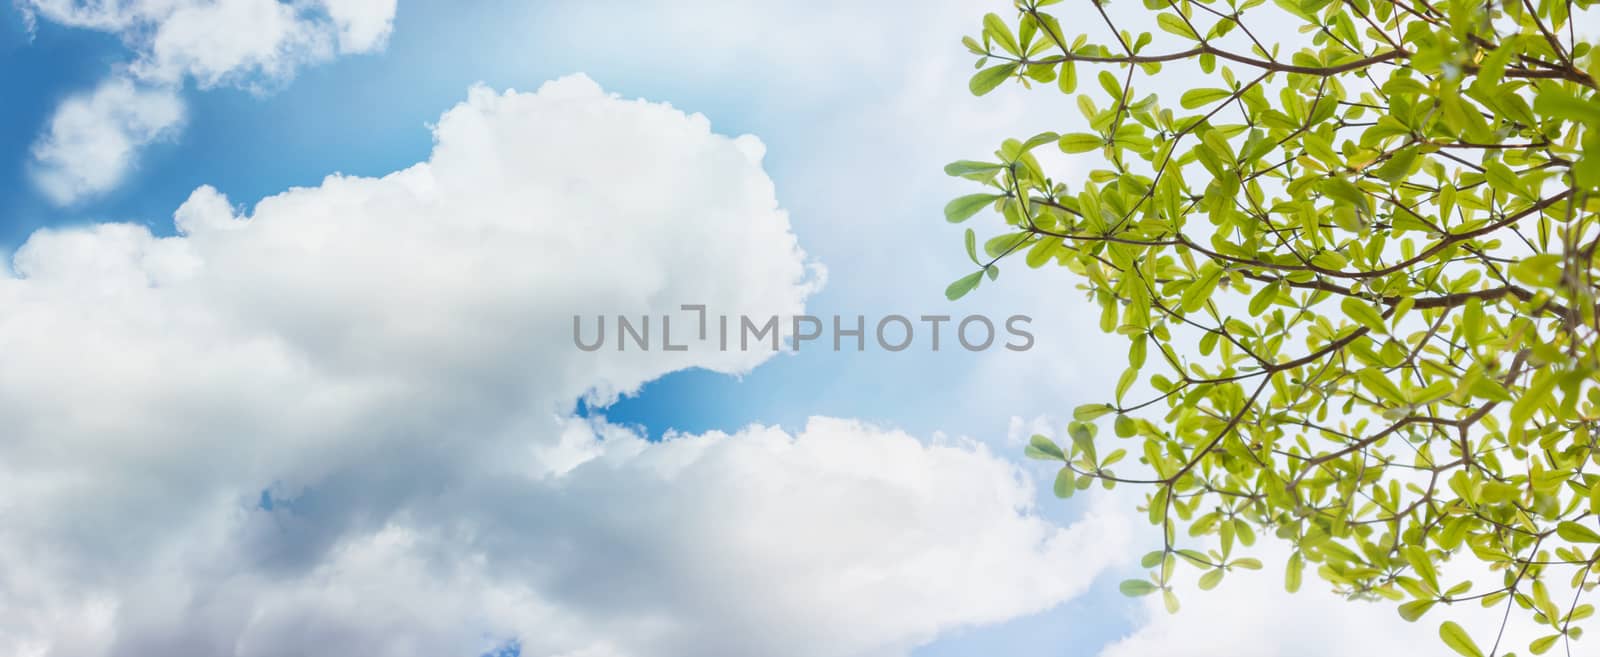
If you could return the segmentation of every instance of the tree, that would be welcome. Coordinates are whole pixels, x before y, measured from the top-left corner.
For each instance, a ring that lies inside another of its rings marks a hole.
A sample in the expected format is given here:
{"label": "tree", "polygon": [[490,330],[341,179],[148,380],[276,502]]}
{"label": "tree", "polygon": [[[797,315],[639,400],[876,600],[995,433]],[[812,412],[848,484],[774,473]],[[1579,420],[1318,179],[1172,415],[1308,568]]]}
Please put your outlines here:
{"label": "tree", "polygon": [[[952,300],[997,277],[1000,260],[1067,267],[1101,311],[1099,327],[1129,339],[1128,364],[1108,402],[1078,406],[1062,440],[1036,435],[1026,453],[1062,464],[1054,489],[1062,498],[1099,483],[1143,487],[1150,521],[1164,529],[1164,544],[1143,559],[1152,576],[1122,584],[1128,595],[1161,593],[1174,611],[1173,571],[1198,566],[1201,589],[1213,587],[1230,570],[1264,565],[1235,553],[1261,533],[1292,544],[1284,579],[1296,591],[1308,565],[1345,596],[1398,601],[1399,615],[1413,622],[1437,604],[1503,605],[1549,627],[1529,648],[1536,655],[1577,638],[1594,608],[1583,596],[1600,582],[1600,326],[1595,281],[1600,230],[1600,54],[1582,33],[1600,28],[1588,0],[1186,0],[1144,0],[1142,10],[1095,1],[1018,0],[1011,18],[990,14],[964,45],[980,58],[969,88],[980,96],[1009,81],[1075,94],[1082,78],[1095,80],[1076,100],[1086,122],[1065,133],[1006,140],[991,161],[956,161],[946,171],[988,188],[948,203],[946,219],[959,223],[993,207],[1006,229],[983,243],[968,229],[965,247],[979,269],[947,288]],[[1462,656],[1501,655],[1500,635],[1475,636],[1446,621],[1439,635]],[[1036,151],[1059,147],[1090,173],[1066,182],[1049,176]],[[1176,89],[1165,98],[1135,92],[1143,84]],[[1139,466],[1117,468],[1131,449]]]}

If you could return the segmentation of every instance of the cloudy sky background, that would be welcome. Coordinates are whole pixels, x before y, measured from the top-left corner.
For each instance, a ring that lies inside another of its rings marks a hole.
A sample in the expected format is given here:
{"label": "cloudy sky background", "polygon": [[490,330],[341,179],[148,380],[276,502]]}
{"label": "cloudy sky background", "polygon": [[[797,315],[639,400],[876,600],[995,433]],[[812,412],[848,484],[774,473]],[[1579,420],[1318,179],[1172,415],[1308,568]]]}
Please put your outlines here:
{"label": "cloudy sky background", "polygon": [[[1020,459],[1021,440],[1113,386],[1126,347],[1102,334],[1066,273],[1009,271],[957,305],[943,300],[944,285],[971,269],[941,207],[968,188],[940,171],[948,160],[985,157],[1002,138],[1070,128],[1080,118],[1067,97],[1008,88],[979,100],[965,92],[972,61],[957,41],[1007,2],[944,0],[921,2],[459,2],[191,0],[25,0],[0,12],[0,252],[9,254],[0,290],[0,653],[11,655],[526,655],[578,657],[1009,655],[1030,656],[1437,654],[1436,618],[1408,626],[1387,606],[1345,604],[1312,582],[1297,596],[1281,593],[1282,549],[1261,545],[1267,572],[1234,577],[1171,617],[1114,590],[1155,539],[1121,491],[1057,501],[1046,490],[1054,473]],[[569,342],[572,314],[664,314],[688,302],[725,314],[1031,314],[1034,351],[855,353],[579,353]]]}

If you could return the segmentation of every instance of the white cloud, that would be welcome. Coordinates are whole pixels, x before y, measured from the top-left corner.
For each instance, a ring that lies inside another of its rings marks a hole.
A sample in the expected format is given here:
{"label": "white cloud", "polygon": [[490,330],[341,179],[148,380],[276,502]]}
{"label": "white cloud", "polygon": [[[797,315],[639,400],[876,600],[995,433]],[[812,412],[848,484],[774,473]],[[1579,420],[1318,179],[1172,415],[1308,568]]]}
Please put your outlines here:
{"label": "white cloud", "polygon": [[137,151],[145,145],[176,133],[185,115],[184,105],[172,88],[147,87],[123,78],[109,78],[93,91],[66,99],[57,109],[44,133],[33,147],[35,183],[52,200],[63,205],[85,195],[102,192],[114,188],[134,165]]}
{"label": "white cloud", "polygon": [[520,638],[525,655],[658,657],[734,655],[897,655],[950,629],[1041,610],[1081,591],[1125,547],[1127,523],[1097,511],[1065,530],[1034,515],[1032,485],[1014,465],[969,442],[925,443],[903,433],[821,418],[794,435],[770,427],[646,443],[625,429],[569,416],[579,395],[613,396],[675,369],[743,372],[763,361],[762,353],[578,351],[570,340],[573,314],[664,314],[687,302],[753,315],[798,313],[816,285],[762,166],[759,140],[714,135],[706,119],[657,104],[613,98],[580,76],[550,83],[533,94],[478,90],[439,120],[431,159],[381,178],[335,177],[261,201],[246,217],[214,189],[200,188],[174,215],[182,235],[159,239],[140,226],[115,224],[37,233],[14,255],[14,277],[0,277],[0,411],[9,432],[0,452],[0,609],[0,654],[65,656],[275,654],[472,655],[505,638]]}
{"label": "white cloud", "polygon": [[314,0],[306,3],[275,0],[20,0],[19,6],[31,20],[43,19],[67,26],[107,32],[120,36],[138,57],[131,70],[138,78],[150,82],[179,83],[187,75],[204,87],[225,83],[252,83],[261,78],[278,81],[292,74],[296,66],[327,60],[335,55],[372,52],[383,48],[396,12],[396,0]]}
{"label": "white cloud", "polygon": [[338,48],[344,52],[369,52],[382,47],[391,29],[396,9],[397,0],[324,0],[326,9],[338,30]]}
{"label": "white cloud", "polygon": [[331,56],[329,25],[302,20],[295,7],[272,0],[232,0],[225,2],[182,7],[152,25],[154,31],[143,57],[132,70],[141,77],[169,82],[179,82],[184,74],[192,76],[203,87],[213,86],[232,76],[260,75],[269,79],[281,79],[288,76],[299,59],[318,60]]}
{"label": "white cloud", "polygon": [[[88,102],[77,96],[62,103],[35,148],[34,165],[41,188],[51,200],[63,206],[116,188],[135,163],[138,150],[160,136],[174,134],[182,114],[181,87],[191,78],[201,89],[227,84],[258,90],[289,81],[297,67],[331,59],[337,55],[379,51],[385,44],[395,16],[395,0],[318,0],[310,3],[268,0],[19,0],[19,6],[30,25],[39,19],[119,35],[135,55],[134,61],[113,71],[89,97],[99,97],[113,90],[138,97],[136,108],[151,114],[143,123],[128,120],[129,111],[115,102]],[[148,120],[166,119],[152,128]],[[63,124],[73,132],[63,135]]]}

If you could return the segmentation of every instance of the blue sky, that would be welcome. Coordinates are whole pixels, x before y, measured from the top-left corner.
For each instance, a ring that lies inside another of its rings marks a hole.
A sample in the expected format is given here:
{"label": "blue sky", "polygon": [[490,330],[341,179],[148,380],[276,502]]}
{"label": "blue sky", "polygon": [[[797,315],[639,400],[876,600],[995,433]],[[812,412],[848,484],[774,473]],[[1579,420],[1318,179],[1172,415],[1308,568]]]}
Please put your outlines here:
{"label": "blue sky", "polygon": [[[257,202],[297,187],[313,199],[329,174],[377,177],[429,160],[442,113],[466,101],[473,85],[533,92],[549,81],[580,72],[611,93],[705,115],[716,135],[755,134],[766,147],[761,164],[808,264],[826,269],[826,285],[804,302],[815,315],[1030,314],[1038,347],[1029,353],[944,351],[782,354],[763,363],[706,361],[706,367],[749,371],[736,377],[692,364],[621,374],[591,382],[643,388],[608,407],[586,409],[583,425],[631,428],[651,439],[709,442],[706,432],[740,434],[754,423],[799,436],[814,416],[845,418],[914,436],[926,448],[961,440],[960,455],[986,468],[991,457],[1026,478],[1029,498],[1001,509],[1024,532],[1095,526],[1108,514],[1083,496],[1064,504],[1045,492],[1053,473],[1021,460],[1020,437],[1058,422],[1077,404],[1095,401],[1119,374],[1124,346],[1095,329],[1095,315],[1063,273],[1009,271],[957,305],[943,299],[944,285],[971,269],[961,251],[961,229],[941,220],[945,201],[969,190],[940,171],[948,160],[983,157],[1003,138],[1063,128],[1053,122],[1074,114],[1068,100],[1008,89],[978,100],[964,90],[970,61],[957,42],[986,12],[1010,3],[952,0],[922,6],[847,2],[794,3],[764,11],[739,2],[401,2],[382,49],[309,59],[284,76],[258,76],[207,86],[180,72],[176,87],[187,113],[181,127],[136,150],[135,165],[113,188],[62,206],[40,191],[31,152],[62,102],[128,70],[143,55],[139,25],[120,34],[63,25],[43,16],[30,28],[17,8],[0,12],[0,251],[15,251],[40,229],[90,229],[103,223],[140,223],[158,238],[178,235],[172,216],[202,186],[212,186],[240,215],[293,214],[282,208],[256,213]],[[426,516],[429,497],[466,489],[517,519],[523,498],[479,491],[477,479],[388,478],[389,450],[353,451],[313,458],[286,451],[240,481],[218,483],[205,494],[240,498],[231,511],[272,516],[231,533],[298,555],[293,542],[308,537],[355,550],[382,537],[373,518]],[[995,582],[1074,579],[1027,610],[982,611],[888,637],[871,655],[1102,656],[1129,635],[1165,636],[1146,605],[1117,595],[1115,581],[1136,572],[1137,545],[1114,555],[1051,558],[1045,574]],[[464,399],[429,417],[446,438],[463,425],[506,428],[556,421],[569,433],[575,403],[556,366],[540,362],[515,375],[491,367],[461,379],[472,384],[501,377],[559,400],[549,414],[496,421],[460,409],[495,406],[495,399]],[[290,315],[295,302],[249,286],[255,273],[239,267],[240,316],[283,325],[272,339],[292,345],[322,317],[342,317],[338,302]],[[318,334],[294,361],[313,371],[361,363],[365,351],[318,351],[339,341]],[[152,622],[133,649],[210,640]],[[582,293],[607,267],[592,260],[551,283]],[[571,612],[585,632],[623,632],[624,623],[597,611]],[[180,364],[168,373],[134,369],[134,379],[164,385],[192,370]],[[428,472],[430,450],[418,447],[418,457],[393,463],[393,472]],[[603,217],[542,215],[532,207],[525,221],[591,222]],[[994,541],[963,535],[953,547],[982,553]],[[488,627],[526,627],[478,612],[461,614]],[[563,506],[575,492],[550,497],[553,516],[585,515]],[[448,378],[483,362],[466,358],[434,373]],[[296,499],[324,502],[327,513],[296,513]],[[250,266],[294,270],[299,261],[263,259]],[[614,550],[648,562],[653,549],[622,545]],[[331,384],[311,405],[354,392]],[[529,636],[495,636],[491,644],[514,640],[530,656]],[[1133,498],[1105,496],[1100,501],[1130,512]],[[543,348],[509,342],[506,359]],[[329,626],[329,637],[363,637],[356,629]],[[389,318],[393,308],[375,308],[354,319]],[[339,432],[339,414],[309,432]],[[1031,563],[1045,552],[1032,545],[1016,558]],[[129,441],[167,441],[168,432],[129,437]],[[758,592],[704,593],[716,602]],[[442,547],[428,559],[467,559]],[[622,599],[606,603],[625,610],[647,602]],[[407,618],[379,635],[407,634]],[[634,181],[597,181],[627,193]],[[991,488],[1010,490],[1015,478],[1003,475]],[[486,590],[513,580],[507,576],[475,585]],[[576,550],[611,551],[612,545],[575,545]],[[540,541],[533,531],[503,541]],[[194,575],[199,590],[222,585]],[[773,629],[805,633],[831,625]],[[581,601],[603,593],[591,592],[562,594]],[[694,277],[692,269],[670,269],[672,277]],[[310,573],[337,561],[303,564]],[[427,432],[409,424],[394,433]],[[513,310],[538,315],[538,304]],[[694,214],[661,218],[695,222]],[[288,430],[267,437],[293,441]]]}

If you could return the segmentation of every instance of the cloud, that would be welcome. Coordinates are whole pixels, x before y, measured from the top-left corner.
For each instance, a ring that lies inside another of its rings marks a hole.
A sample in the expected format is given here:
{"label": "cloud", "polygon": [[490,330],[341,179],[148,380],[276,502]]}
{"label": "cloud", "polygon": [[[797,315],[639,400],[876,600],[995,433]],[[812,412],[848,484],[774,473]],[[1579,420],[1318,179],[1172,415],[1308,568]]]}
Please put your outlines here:
{"label": "cloud", "polygon": [[527,655],[658,657],[737,655],[895,656],[948,630],[1043,610],[1081,591],[1126,544],[1127,522],[1097,510],[1067,529],[1036,516],[1033,484],[1015,465],[970,442],[934,442],[846,420],[815,419],[798,433],[757,426],[733,434],[677,435],[649,444],[627,429],[572,414],[580,396],[605,401],[675,369],[747,372],[769,355],[710,350],[580,352],[570,341],[573,314],[664,315],[689,302],[752,315],[800,313],[820,276],[797,245],[753,137],[718,136],[703,116],[608,95],[585,77],[571,77],[526,94],[477,88],[438,121],[430,160],[380,178],[334,177],[263,200],[246,214],[215,189],[199,188],[175,214],[179,236],[155,237],[140,225],[106,224],[36,233],[13,257],[13,275],[0,278],[0,410],[9,434],[0,450],[0,609],[0,654],[66,656],[341,654],[471,656],[514,637]]}
{"label": "cloud", "polygon": [[393,24],[397,0],[317,0],[310,2],[286,2],[272,0],[21,0],[19,6],[30,20],[43,19],[66,26],[117,34],[138,57],[130,69],[137,78],[149,82],[180,83],[187,75],[203,87],[229,83],[251,84],[263,78],[272,81],[289,77],[297,66],[327,60],[336,55],[372,52],[382,49]]}
{"label": "cloud", "polygon": [[398,0],[323,0],[329,15],[338,30],[337,47],[342,52],[370,52],[381,48],[390,33]]}
{"label": "cloud", "polygon": [[[229,84],[259,91],[289,81],[296,68],[346,54],[381,51],[392,28],[396,0],[318,0],[314,2],[282,2],[276,0],[18,0],[29,25],[41,19],[72,27],[117,34],[136,56],[133,61],[112,71],[96,91],[64,100],[34,149],[35,179],[49,199],[62,206],[114,189],[134,166],[138,150],[161,137],[175,135],[183,112],[179,92],[187,79],[204,89]],[[131,96],[136,102],[132,112],[115,101]]]}
{"label": "cloud", "polygon": [[138,149],[152,142],[175,135],[184,118],[186,109],[173,89],[138,85],[126,78],[110,78],[93,91],[66,99],[57,109],[44,133],[33,148],[35,182],[48,198],[59,204],[66,204],[84,195],[114,188],[133,165]]}

